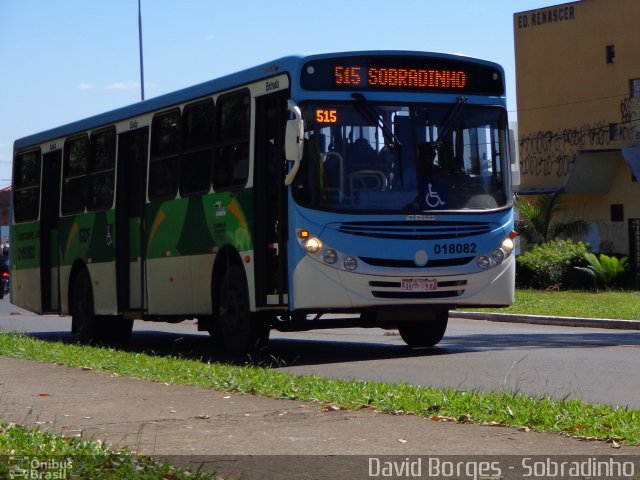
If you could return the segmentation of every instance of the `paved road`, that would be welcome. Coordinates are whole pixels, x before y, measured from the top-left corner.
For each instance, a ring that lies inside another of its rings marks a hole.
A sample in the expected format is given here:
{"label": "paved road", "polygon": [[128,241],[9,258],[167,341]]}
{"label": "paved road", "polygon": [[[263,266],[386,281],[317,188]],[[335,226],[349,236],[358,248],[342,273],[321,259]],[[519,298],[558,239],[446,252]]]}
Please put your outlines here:
{"label": "paved road", "polygon": [[[260,360],[266,365],[296,373],[311,373],[342,378],[352,378],[469,389],[517,391],[537,395],[548,395],[558,398],[577,398],[640,409],[640,331],[612,330],[487,322],[483,321],[455,319],[450,321],[447,335],[437,348],[420,351],[407,349],[399,337],[378,329],[350,329],[287,333],[274,332],[269,348]],[[137,351],[151,350],[166,354],[176,354],[216,361],[246,361],[227,357],[213,350],[207,333],[197,333],[193,322],[171,325],[137,321],[130,348]],[[0,329],[29,332],[38,337],[71,341],[69,317],[38,317],[19,310],[4,300],[0,302]]]}

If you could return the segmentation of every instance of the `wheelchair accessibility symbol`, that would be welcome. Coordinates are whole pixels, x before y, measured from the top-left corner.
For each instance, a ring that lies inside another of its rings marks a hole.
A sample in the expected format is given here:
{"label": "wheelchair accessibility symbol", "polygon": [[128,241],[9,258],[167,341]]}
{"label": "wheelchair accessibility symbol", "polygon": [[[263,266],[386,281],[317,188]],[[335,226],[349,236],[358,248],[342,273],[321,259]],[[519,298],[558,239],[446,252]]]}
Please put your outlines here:
{"label": "wheelchair accessibility symbol", "polygon": [[426,196],[426,203],[428,207],[435,208],[440,207],[445,205],[445,201],[441,198],[438,192],[433,190],[433,186],[432,183],[428,183],[428,192]]}

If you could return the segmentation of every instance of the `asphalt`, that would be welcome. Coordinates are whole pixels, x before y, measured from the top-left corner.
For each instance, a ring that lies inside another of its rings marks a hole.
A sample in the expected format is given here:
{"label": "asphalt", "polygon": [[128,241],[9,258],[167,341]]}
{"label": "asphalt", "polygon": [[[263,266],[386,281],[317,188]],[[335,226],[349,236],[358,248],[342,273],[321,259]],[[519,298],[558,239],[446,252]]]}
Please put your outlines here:
{"label": "asphalt", "polygon": [[[597,441],[581,440],[560,435],[539,433],[498,426],[432,420],[410,415],[390,415],[367,410],[350,411],[337,409],[325,404],[226,393],[196,387],[165,384],[121,377],[110,373],[46,364],[0,356],[0,419],[29,427],[106,442],[117,448],[125,446],[138,453],[165,459],[178,465],[215,471],[248,479],[311,478],[369,478],[383,475],[380,461],[371,459],[390,455],[407,463],[426,456],[437,458],[454,455],[456,459],[496,459],[504,456],[565,455],[595,456],[602,455],[634,455],[640,474],[640,448]],[[591,327],[637,329],[637,323],[621,323],[615,320],[588,319]],[[497,321],[524,321],[530,317],[501,316]],[[487,319],[476,315],[456,313],[456,317]],[[565,326],[566,318],[556,322]],[[407,474],[391,478],[408,478]]]}

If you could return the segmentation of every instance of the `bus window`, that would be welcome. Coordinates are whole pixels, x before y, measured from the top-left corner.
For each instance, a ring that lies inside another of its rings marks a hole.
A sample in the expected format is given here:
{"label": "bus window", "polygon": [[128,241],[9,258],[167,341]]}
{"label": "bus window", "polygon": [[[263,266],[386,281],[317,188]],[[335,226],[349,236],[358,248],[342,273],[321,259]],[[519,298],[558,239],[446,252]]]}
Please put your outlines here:
{"label": "bus window", "polygon": [[116,136],[115,129],[112,128],[91,134],[91,150],[88,180],[88,193],[87,206],[88,210],[101,210],[110,208],[113,204],[116,142]]}
{"label": "bus window", "polygon": [[84,134],[83,136],[69,139],[65,142],[63,168],[63,177],[61,211],[63,215],[68,215],[83,212],[85,208],[86,198],[86,177],[89,153],[89,138]]}
{"label": "bus window", "polygon": [[183,114],[184,141],[180,172],[181,176],[180,183],[180,193],[182,197],[190,194],[207,192],[211,185],[211,164],[213,153],[213,131],[214,105],[212,100],[186,105]]}
{"label": "bus window", "polygon": [[41,160],[40,149],[17,155],[15,159],[14,182],[14,219],[16,223],[24,222],[37,219],[39,211],[40,183]]}
{"label": "bus window", "polygon": [[217,118],[217,155],[214,163],[213,182],[214,188],[221,189],[237,186],[243,186],[246,182],[248,175],[250,126],[250,97],[248,92],[240,92],[221,97],[218,101]]}
{"label": "bus window", "polygon": [[175,197],[178,190],[180,153],[181,149],[181,119],[180,110],[176,109],[169,112],[159,114],[154,117],[152,127],[151,161],[149,168],[149,200],[171,199]]}

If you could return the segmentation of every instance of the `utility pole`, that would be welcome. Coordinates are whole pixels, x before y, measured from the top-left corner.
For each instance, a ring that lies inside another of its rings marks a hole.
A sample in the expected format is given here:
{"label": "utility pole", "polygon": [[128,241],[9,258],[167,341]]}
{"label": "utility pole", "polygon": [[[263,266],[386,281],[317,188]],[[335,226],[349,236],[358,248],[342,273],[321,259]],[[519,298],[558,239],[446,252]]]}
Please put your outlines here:
{"label": "utility pole", "polygon": [[141,90],[141,100],[143,101],[145,100],[144,85],[144,75],[143,56],[142,33],[142,27],[141,4],[141,0],[138,0],[138,17],[139,39],[139,50],[140,68]]}

